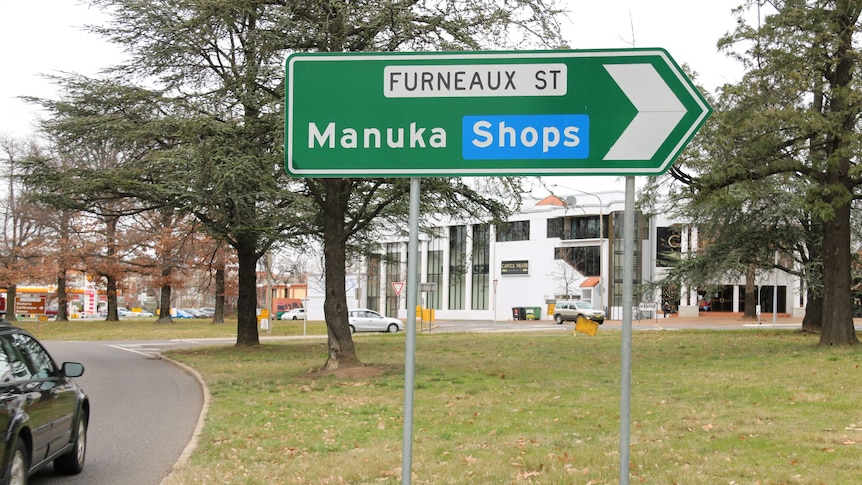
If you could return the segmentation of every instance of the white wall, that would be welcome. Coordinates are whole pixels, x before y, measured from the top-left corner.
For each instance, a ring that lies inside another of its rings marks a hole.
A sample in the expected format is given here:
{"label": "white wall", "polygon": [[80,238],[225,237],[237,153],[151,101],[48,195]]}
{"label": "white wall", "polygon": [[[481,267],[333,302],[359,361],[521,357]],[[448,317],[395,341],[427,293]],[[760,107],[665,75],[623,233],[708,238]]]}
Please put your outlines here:
{"label": "white wall", "polygon": [[[324,313],[325,287],[323,281],[323,275],[317,274],[309,274],[308,279],[308,297],[306,309],[308,320],[325,320]],[[347,307],[350,309],[364,306],[356,299],[357,293],[356,289],[362,279],[357,275],[348,275],[346,279],[345,287],[347,295]],[[365,294],[363,288],[360,296]]]}

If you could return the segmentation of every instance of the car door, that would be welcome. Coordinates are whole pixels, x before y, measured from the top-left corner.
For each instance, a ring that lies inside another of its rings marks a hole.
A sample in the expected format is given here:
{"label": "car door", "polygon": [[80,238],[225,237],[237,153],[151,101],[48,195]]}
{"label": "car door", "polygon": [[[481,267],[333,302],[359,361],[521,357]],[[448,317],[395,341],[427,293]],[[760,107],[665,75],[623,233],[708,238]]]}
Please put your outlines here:
{"label": "car door", "polygon": [[349,313],[350,317],[349,320],[355,331],[361,331],[364,329],[365,311],[352,311]]}
{"label": "car door", "polygon": [[[0,341],[8,358],[11,374],[3,377],[8,386],[6,391],[10,396],[10,401],[3,403],[16,415],[12,418],[23,421],[30,429],[32,440],[32,450],[31,463],[38,463],[46,458],[51,440],[51,429],[52,419],[50,408],[50,399],[46,399],[40,389],[40,383],[33,374],[32,369],[27,358],[18,345],[16,345],[18,334],[7,334],[0,337]],[[17,426],[22,423],[13,423]]]}
{"label": "car door", "polygon": [[57,451],[71,441],[77,402],[77,391],[61,373],[51,357],[38,341],[28,335],[20,334],[11,334],[13,344],[27,360],[32,372],[33,391],[39,393],[42,404],[39,409],[40,421],[48,424],[47,436],[48,446],[46,451],[49,455]]}
{"label": "car door", "polygon": [[357,331],[368,331],[372,329],[373,316],[371,311],[362,310],[357,312],[355,327]]}
{"label": "car door", "polygon": [[[15,362],[8,354],[5,347],[0,339],[0,431],[6,439],[2,440],[2,456],[6,456],[9,450],[7,448],[12,444],[10,433],[17,425],[21,418],[20,405],[22,401],[21,390],[18,385],[20,381],[16,376]],[[19,364],[23,365],[23,363],[19,361]]]}
{"label": "car door", "polygon": [[366,331],[381,331],[386,325],[384,318],[381,314],[373,311],[367,311],[366,314]]}

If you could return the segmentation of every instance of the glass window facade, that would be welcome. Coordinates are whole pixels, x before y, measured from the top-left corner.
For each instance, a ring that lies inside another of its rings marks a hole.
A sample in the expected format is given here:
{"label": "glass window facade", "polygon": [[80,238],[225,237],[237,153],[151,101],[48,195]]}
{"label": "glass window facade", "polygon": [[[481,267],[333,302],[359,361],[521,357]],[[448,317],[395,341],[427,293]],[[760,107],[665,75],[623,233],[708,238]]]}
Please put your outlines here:
{"label": "glass window facade", "polygon": [[497,235],[497,242],[516,241],[522,241],[529,240],[530,236],[530,221],[514,221],[512,222],[508,222],[499,227]]}
{"label": "glass window facade", "polygon": [[[610,295],[610,306],[622,306],[623,281],[624,241],[624,212],[617,212],[613,214],[613,234],[614,238],[613,245],[612,266],[612,291]],[[633,252],[633,258],[634,262],[632,270],[632,278],[633,288],[638,288],[639,276],[641,273],[641,241],[645,234],[644,230],[640,226],[641,217],[639,212],[635,212],[635,218],[634,222],[635,232]],[[634,294],[633,298],[638,298]]]}
{"label": "glass window facade", "polygon": [[490,224],[481,224],[473,227],[472,250],[472,268],[471,309],[478,310],[487,310],[489,307],[489,264],[490,242]]}
{"label": "glass window facade", "polygon": [[669,227],[656,227],[657,234],[656,249],[656,266],[661,267],[671,267],[681,256],[681,226],[673,226]]}
{"label": "glass window facade", "polygon": [[571,239],[596,239],[600,238],[600,229],[602,229],[599,216],[586,216],[584,217],[576,217],[571,219]]}
{"label": "glass window facade", "polygon": [[403,281],[401,274],[401,262],[400,258],[401,254],[401,245],[396,243],[387,244],[386,261],[385,260],[386,273],[386,310],[385,312],[387,316],[396,317],[399,307],[399,301],[400,297],[396,295],[391,283],[398,281]]}
{"label": "glass window facade", "polygon": [[366,307],[373,310],[379,311],[380,309],[380,268],[380,264],[382,260],[382,256],[378,254],[372,254],[369,258],[368,268],[366,274],[367,279],[366,302]]}
{"label": "glass window facade", "polygon": [[466,288],[467,238],[467,228],[463,225],[449,227],[449,277],[448,308],[454,310],[461,309],[465,309]]}
{"label": "glass window facade", "polygon": [[427,262],[427,282],[437,283],[437,291],[425,293],[425,302],[427,308],[441,309],[442,290],[444,289],[443,280],[443,270],[444,266],[442,250],[429,250]]}
{"label": "glass window facade", "polygon": [[547,220],[547,238],[557,238],[564,239],[564,218],[553,218]]}
{"label": "glass window facade", "polygon": [[599,246],[586,246],[584,247],[576,247],[554,248],[554,258],[560,260],[565,260],[577,270],[583,276],[601,276],[601,251]]}
{"label": "glass window facade", "polygon": [[592,215],[587,216],[567,217],[552,218],[547,220],[547,238],[557,238],[569,240],[592,239],[602,239],[607,238],[608,230],[608,220],[607,216]]}

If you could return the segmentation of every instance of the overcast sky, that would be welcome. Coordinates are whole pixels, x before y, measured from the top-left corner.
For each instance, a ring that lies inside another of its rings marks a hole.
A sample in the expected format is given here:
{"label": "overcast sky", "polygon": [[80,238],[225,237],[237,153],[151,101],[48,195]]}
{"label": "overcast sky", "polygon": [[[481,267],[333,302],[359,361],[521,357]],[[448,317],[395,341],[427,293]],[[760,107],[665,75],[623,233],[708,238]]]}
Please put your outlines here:
{"label": "overcast sky", "polygon": [[[122,60],[121,50],[82,30],[83,25],[101,23],[106,17],[76,0],[0,0],[0,43],[3,47],[3,68],[0,72],[0,134],[23,137],[33,132],[33,124],[39,115],[39,110],[18,100],[18,96],[58,97],[55,87],[40,75],[67,72],[94,75],[101,69]],[[679,64],[686,64],[697,73],[699,83],[710,91],[727,82],[736,82],[743,72],[739,64],[717,51],[716,45],[718,38],[735,27],[735,20],[730,11],[744,0],[569,0],[562,2],[570,11],[564,28],[570,46],[576,49],[646,47],[660,47],[666,49]]]}

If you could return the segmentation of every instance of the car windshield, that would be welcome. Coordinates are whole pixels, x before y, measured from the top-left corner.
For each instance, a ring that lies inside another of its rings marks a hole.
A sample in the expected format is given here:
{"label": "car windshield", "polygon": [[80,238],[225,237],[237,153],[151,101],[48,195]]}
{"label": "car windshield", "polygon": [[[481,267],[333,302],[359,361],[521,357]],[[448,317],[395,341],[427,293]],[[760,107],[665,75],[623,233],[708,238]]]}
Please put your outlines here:
{"label": "car windshield", "polygon": [[578,309],[591,309],[593,308],[591,304],[587,302],[578,302],[577,301],[576,306]]}

